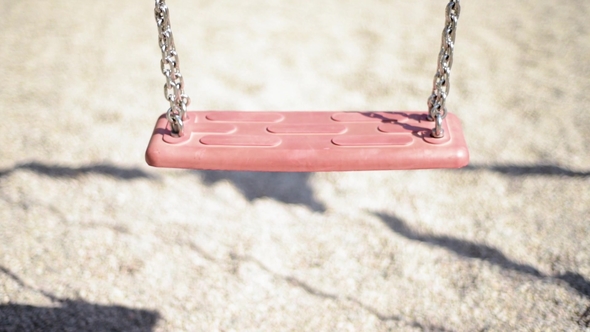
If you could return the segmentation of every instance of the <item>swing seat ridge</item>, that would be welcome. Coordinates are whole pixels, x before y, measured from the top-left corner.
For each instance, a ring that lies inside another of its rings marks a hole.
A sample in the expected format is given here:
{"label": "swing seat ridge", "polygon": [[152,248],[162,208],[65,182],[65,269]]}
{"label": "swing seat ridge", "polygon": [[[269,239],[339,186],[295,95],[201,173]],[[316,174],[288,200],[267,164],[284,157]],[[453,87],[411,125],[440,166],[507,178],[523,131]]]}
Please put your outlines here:
{"label": "swing seat ridge", "polygon": [[184,122],[184,134],[179,137],[174,135],[164,114],[158,119],[146,153],[146,160],[149,165],[161,167],[213,170],[290,172],[301,172],[422,169],[447,168],[459,168],[468,165],[469,156],[460,121],[457,117],[449,113],[443,122],[444,138],[431,138],[433,123],[427,119],[427,112],[403,112],[397,111],[375,112],[333,112],[323,111],[279,112],[257,111],[189,111]]}

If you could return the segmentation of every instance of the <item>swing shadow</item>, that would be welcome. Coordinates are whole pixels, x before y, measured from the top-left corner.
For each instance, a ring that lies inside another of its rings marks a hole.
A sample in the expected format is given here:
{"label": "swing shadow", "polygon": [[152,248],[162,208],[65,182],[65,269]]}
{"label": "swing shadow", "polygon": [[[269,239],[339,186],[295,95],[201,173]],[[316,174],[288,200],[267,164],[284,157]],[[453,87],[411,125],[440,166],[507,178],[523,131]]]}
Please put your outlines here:
{"label": "swing shadow", "polygon": [[0,266],[0,274],[4,274],[25,289],[41,294],[59,306],[44,307],[11,303],[0,304],[0,331],[97,331],[128,331],[149,332],[154,331],[155,326],[160,319],[160,315],[157,311],[129,308],[122,306],[113,306],[93,304],[82,300],[61,299],[45,291],[39,290],[27,285],[15,274],[5,267]]}
{"label": "swing shadow", "polygon": [[581,296],[590,299],[590,282],[581,274],[569,271],[558,275],[547,275],[532,266],[515,262],[510,259],[503,253],[499,250],[490,246],[479,244],[465,240],[448,236],[431,235],[420,233],[410,228],[404,221],[393,215],[382,213],[372,213],[377,217],[394,232],[410,240],[416,241],[443,248],[463,257],[482,260],[506,270],[510,270],[540,279],[552,279],[560,282],[564,282]]}
{"label": "swing shadow", "polygon": [[220,181],[229,181],[251,202],[257,199],[267,197],[288,204],[298,204],[306,206],[313,211],[318,212],[324,212],[326,209],[325,205],[314,198],[314,193],[309,183],[311,173],[297,172],[286,173],[282,172],[255,172],[233,171],[208,171],[192,171],[200,177],[205,184],[212,185]]}
{"label": "swing shadow", "polygon": [[0,179],[7,176],[19,170],[27,170],[42,175],[48,176],[54,178],[75,178],[89,174],[98,174],[108,176],[122,180],[147,179],[154,179],[154,176],[138,168],[133,167],[131,168],[122,167],[104,163],[100,164],[92,164],[88,166],[78,167],[70,167],[48,164],[37,162],[29,162],[15,165],[11,168],[2,170],[0,168]]}

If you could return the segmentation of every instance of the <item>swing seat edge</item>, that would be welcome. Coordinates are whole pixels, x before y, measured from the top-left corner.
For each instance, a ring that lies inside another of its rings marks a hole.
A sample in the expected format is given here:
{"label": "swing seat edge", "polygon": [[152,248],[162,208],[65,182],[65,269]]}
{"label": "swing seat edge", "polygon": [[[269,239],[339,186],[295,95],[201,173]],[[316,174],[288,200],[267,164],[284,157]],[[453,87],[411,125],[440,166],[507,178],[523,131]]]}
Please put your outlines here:
{"label": "swing seat edge", "polygon": [[400,170],[460,168],[469,164],[469,153],[462,130],[460,120],[450,113],[444,121],[445,138],[436,140],[429,137],[433,123],[426,120],[426,113],[416,111],[359,112],[299,111],[282,112],[216,111],[190,111],[185,126],[185,134],[181,137],[173,137],[165,116],[159,117],[145,155],[146,164],[156,167],[235,171],[284,172],[314,172],[380,170]]}

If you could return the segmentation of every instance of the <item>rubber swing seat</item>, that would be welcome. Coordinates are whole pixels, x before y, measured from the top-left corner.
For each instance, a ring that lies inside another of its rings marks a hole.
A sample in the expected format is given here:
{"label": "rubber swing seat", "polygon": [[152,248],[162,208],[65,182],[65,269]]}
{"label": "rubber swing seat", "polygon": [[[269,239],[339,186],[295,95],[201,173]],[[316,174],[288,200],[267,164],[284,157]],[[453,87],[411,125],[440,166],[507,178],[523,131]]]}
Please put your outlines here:
{"label": "rubber swing seat", "polygon": [[184,124],[184,135],[180,137],[173,136],[166,117],[162,115],[157,122],[146,153],[146,160],[149,165],[160,167],[213,170],[295,172],[422,169],[459,168],[468,165],[469,155],[459,119],[450,113],[443,121],[444,137],[437,139],[430,136],[434,122],[428,121],[426,112],[330,112],[322,111],[286,112],[208,111],[188,112]]}

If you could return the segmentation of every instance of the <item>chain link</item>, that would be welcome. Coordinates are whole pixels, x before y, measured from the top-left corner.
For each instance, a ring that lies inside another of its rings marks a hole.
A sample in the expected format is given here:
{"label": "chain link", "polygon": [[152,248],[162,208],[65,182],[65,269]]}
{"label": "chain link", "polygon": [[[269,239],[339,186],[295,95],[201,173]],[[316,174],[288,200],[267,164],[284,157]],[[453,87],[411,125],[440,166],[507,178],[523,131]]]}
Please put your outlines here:
{"label": "chain link", "polygon": [[444,137],[444,132],[442,128],[442,120],[447,116],[446,99],[450,90],[450,75],[453,62],[453,55],[456,32],[457,25],[461,9],[460,0],[450,0],[446,7],[446,16],[445,27],[442,34],[442,43],[441,50],[439,54],[438,65],[433,84],[433,91],[428,100],[429,118],[430,121],[435,121],[435,127],[432,134],[433,137],[440,138]]}
{"label": "chain link", "polygon": [[159,45],[162,55],[160,66],[162,74],[166,77],[166,82],[164,86],[164,95],[170,106],[166,113],[166,116],[171,126],[173,133],[182,136],[186,111],[190,103],[190,97],[184,92],[184,80],[179,68],[179,58],[175,47],[173,34],[171,27],[168,7],[165,0],[155,0],[155,17],[159,34]]}

